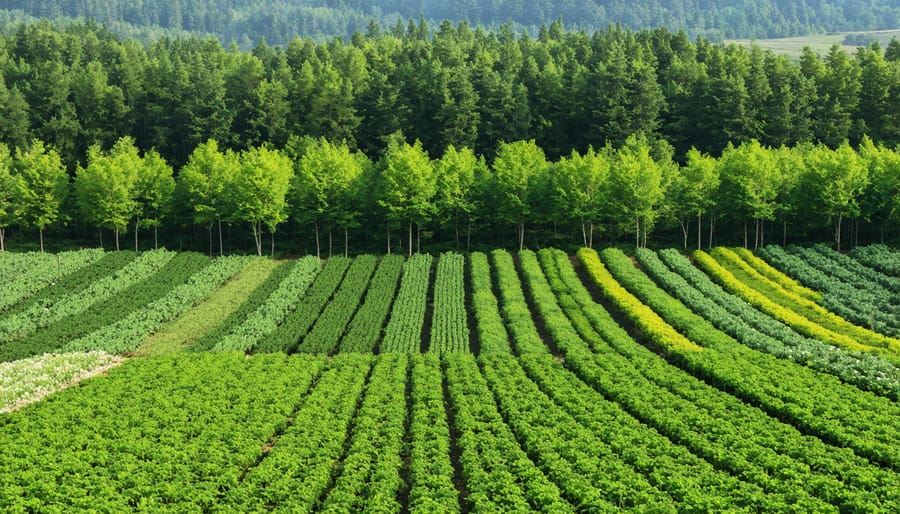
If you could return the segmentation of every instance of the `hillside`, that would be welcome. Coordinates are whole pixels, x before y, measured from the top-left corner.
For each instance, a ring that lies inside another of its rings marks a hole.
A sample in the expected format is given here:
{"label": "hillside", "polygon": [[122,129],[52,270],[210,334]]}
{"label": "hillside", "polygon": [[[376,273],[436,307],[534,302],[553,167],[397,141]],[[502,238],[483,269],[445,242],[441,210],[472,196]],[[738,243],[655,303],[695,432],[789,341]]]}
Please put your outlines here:
{"label": "hillside", "polygon": [[726,38],[772,38],[828,32],[896,28],[900,23],[900,6],[886,0],[863,2],[858,0],[802,1],[770,0],[697,0],[632,2],[624,0],[498,0],[445,2],[436,0],[349,0],[345,1],[299,0],[261,2],[256,0],[205,0],[189,1],[148,0],[141,2],[118,0],[51,0],[45,1],[11,0],[4,3],[4,10],[35,17],[58,18],[93,18],[126,34],[136,34],[149,27],[217,35],[224,44],[232,40],[247,48],[263,37],[271,44],[283,44],[296,35],[323,38],[348,36],[355,31],[366,31],[373,18],[385,29],[407,19],[423,17],[435,24],[441,20],[466,21],[491,27],[509,22],[533,32],[541,25],[560,19],[569,27],[592,30],[614,24],[636,29],[664,26],[674,30],[683,29],[691,36],[700,35],[716,41]]}

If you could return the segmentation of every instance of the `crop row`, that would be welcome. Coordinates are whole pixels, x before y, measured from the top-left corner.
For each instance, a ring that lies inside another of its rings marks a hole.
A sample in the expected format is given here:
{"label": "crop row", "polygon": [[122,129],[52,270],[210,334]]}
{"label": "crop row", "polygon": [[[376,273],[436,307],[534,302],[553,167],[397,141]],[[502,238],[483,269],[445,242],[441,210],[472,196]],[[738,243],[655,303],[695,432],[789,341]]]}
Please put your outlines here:
{"label": "crop row", "polygon": [[492,287],[491,271],[487,256],[480,252],[470,253],[470,273],[472,292],[472,307],[476,321],[480,353],[510,353],[509,335],[501,317],[497,300]]}
{"label": "crop row", "polygon": [[466,501],[470,510],[480,512],[574,512],[573,506],[561,497],[559,490],[528,457],[498,411],[492,395],[472,354],[453,353],[444,355],[444,367],[451,406],[454,411],[462,473],[465,480],[468,494]]}
{"label": "crop row", "polygon": [[764,292],[753,287],[754,277],[742,273],[739,269],[725,267],[707,253],[698,250],[694,252],[694,261],[711,277],[725,289],[760,310],[805,335],[829,344],[852,350],[873,353],[881,356],[897,365],[900,360],[893,358],[891,352],[884,348],[874,347],[861,343],[849,335],[833,330],[818,322],[828,322],[828,317],[831,313],[815,311],[800,313],[787,306],[792,304],[778,298],[777,292],[769,291]]}
{"label": "crop row", "polygon": [[514,342],[516,353],[520,355],[527,353],[549,353],[549,349],[540,336],[523,292],[522,285],[518,275],[511,255],[506,250],[493,250],[492,255],[497,284],[501,299],[502,313]]}
{"label": "crop row", "polygon": [[385,255],[382,259],[372,278],[363,303],[354,316],[340,344],[340,352],[373,352],[382,333],[383,327],[393,304],[399,280],[404,267],[404,258],[399,255]]}
{"label": "crop row", "polygon": [[793,253],[789,253],[780,247],[768,246],[763,251],[764,257],[786,273],[796,277],[802,282],[824,293],[819,303],[829,310],[849,321],[861,326],[866,326],[875,331],[887,335],[898,335],[900,306],[892,306],[890,297],[882,292],[880,296],[843,281],[822,271],[820,266],[814,266],[811,261],[826,261],[826,258],[814,251],[810,251],[808,256],[801,257]]}
{"label": "crop row", "polygon": [[[763,277],[732,251],[726,248],[719,247],[713,249],[710,254],[719,264],[741,282],[741,289],[751,288],[777,304],[835,333],[855,341],[860,344],[874,348],[883,348],[896,355],[900,350],[900,341],[876,333],[858,326],[827,310],[817,303],[785,290],[778,286],[767,282]],[[816,334],[808,334],[818,338]],[[699,250],[694,255],[701,254]],[[725,286],[730,289],[730,285]]]}
{"label": "crop row", "polygon": [[80,313],[62,318],[27,337],[7,344],[0,348],[0,360],[12,360],[55,350],[67,342],[84,336],[107,325],[160,298],[175,287],[184,283],[196,272],[211,262],[205,255],[192,252],[184,252],[176,255],[156,273],[92,305]]}
{"label": "crop row", "polygon": [[893,295],[894,302],[900,301],[900,278],[888,275],[863,265],[852,257],[838,252],[823,244],[817,244],[809,248],[804,248],[795,246],[789,248],[802,256],[808,256],[815,252],[825,259],[815,259],[814,265],[821,270],[833,275],[834,277],[861,288],[871,291],[876,294],[880,292]]}
{"label": "crop row", "polygon": [[297,306],[286,312],[282,322],[266,337],[258,341],[252,350],[257,353],[266,352],[281,352],[293,353],[316,320],[322,310],[337,289],[353,259],[342,257],[331,257],[304,294],[290,298],[291,305]]}
{"label": "crop row", "polygon": [[233,332],[247,320],[250,315],[258,309],[291,273],[294,267],[304,260],[291,260],[289,261],[280,261],[263,282],[254,289],[240,307],[219,323],[199,337],[191,347],[190,351],[209,351],[224,338]]}
{"label": "crop row", "polygon": [[616,402],[634,417],[712,464],[742,480],[759,485],[767,494],[780,496],[772,500],[791,503],[793,510],[828,511],[815,501],[814,496],[845,509],[870,509],[880,505],[898,505],[897,475],[870,463],[850,450],[827,445],[817,438],[806,435],[732,396],[714,388],[669,363],[637,342],[599,305],[594,302],[566,256],[561,253],[543,263],[555,294],[572,299],[561,304],[579,337],[558,338],[555,342],[565,354],[565,364],[583,380],[605,397]]}
{"label": "crop row", "polygon": [[340,513],[359,512],[400,512],[402,506],[398,501],[398,493],[404,483],[401,473],[403,466],[402,454],[407,412],[406,387],[409,358],[403,354],[388,354],[379,358],[373,368],[366,388],[365,395],[354,420],[347,454],[340,467],[340,474],[322,505],[320,512]]}
{"label": "crop row", "polygon": [[192,346],[197,339],[224,321],[245,302],[248,296],[260,283],[264,282],[271,272],[280,264],[275,260],[259,258],[252,260],[233,277],[213,291],[197,304],[182,315],[163,325],[144,340],[143,344],[132,353],[136,356],[145,357],[172,353],[184,350]]}
{"label": "crop row", "polygon": [[177,254],[166,250],[156,250],[141,254],[119,270],[100,276],[91,276],[79,273],[82,278],[77,285],[73,284],[70,294],[60,295],[52,300],[46,299],[42,302],[33,304],[28,308],[5,317],[0,324],[0,340],[4,343],[31,334],[36,330],[68,317],[82,313],[96,303],[111,297],[123,290],[154,275]]}
{"label": "crop row", "polygon": [[822,295],[820,291],[806,287],[795,279],[772,266],[767,262],[753,254],[749,249],[737,247],[728,250],[739,257],[742,262],[754,270],[759,274],[761,280],[775,287],[780,287],[791,293],[814,302],[820,302]]}
{"label": "crop row", "polygon": [[418,254],[409,258],[404,265],[404,271],[399,290],[395,300],[380,349],[380,353],[389,352],[396,352],[417,353],[421,350],[422,332],[425,319],[428,290],[433,259],[430,254]]}
{"label": "crop row", "polygon": [[439,354],[417,354],[410,356],[412,366],[410,395],[411,407],[409,428],[410,436],[409,492],[408,499],[409,511],[415,513],[447,512],[460,512],[459,494],[454,485],[454,470],[450,456],[451,451],[450,432],[444,398],[443,379]]}
{"label": "crop row", "polygon": [[10,362],[0,363],[0,414],[28,404],[93,374],[103,371],[122,362],[122,358],[101,352],[84,353],[46,354]]}
{"label": "crop row", "polygon": [[497,399],[498,405],[508,424],[533,460],[560,488],[563,495],[573,504],[592,512],[612,512],[621,509],[674,510],[674,501],[669,495],[650,484],[645,477],[623,462],[615,452],[591,431],[578,423],[543,393],[525,374],[512,356],[496,355],[485,355],[480,358],[484,375]]}
{"label": "crop row", "polygon": [[621,311],[653,344],[667,351],[677,352],[684,351],[700,352],[702,348],[676,331],[655,312],[622,286],[612,275],[604,264],[599,260],[595,251],[583,247],[578,253],[579,258],[608,301]]}
{"label": "crop row", "polygon": [[28,253],[21,258],[11,257],[18,254],[5,252],[9,263],[17,261],[21,263],[14,268],[21,271],[17,274],[2,274],[5,277],[3,287],[0,291],[0,311],[5,310],[11,306],[30,297],[47,286],[52,285],[64,276],[68,276],[105,256],[103,249],[87,249],[74,251],[61,252],[55,255],[42,253],[38,254]]}
{"label": "crop row", "polygon": [[292,311],[297,308],[300,300],[319,272],[322,262],[317,258],[310,255],[298,261],[290,270],[290,273],[278,284],[277,288],[254,305],[255,309],[246,316],[242,323],[236,325],[231,332],[213,343],[212,349],[216,351],[246,351],[258,345],[277,328]]}
{"label": "crop row", "polygon": [[340,354],[330,361],[328,369],[324,371],[312,391],[304,399],[292,419],[267,445],[270,449],[258,465],[249,469],[240,484],[229,492],[226,498],[227,510],[249,512],[257,512],[275,508],[283,511],[310,512],[319,507],[319,502],[332,483],[344,451],[347,434],[365,384],[373,359],[371,355],[355,354]]}
{"label": "crop row", "polygon": [[187,511],[209,511],[221,503],[221,492],[237,485],[246,471],[262,458],[267,440],[287,422],[288,417],[322,367],[323,359],[308,357],[264,356],[247,359],[242,355],[184,354],[156,359],[133,359],[110,371],[106,379],[88,381],[56,394],[55,401],[31,405],[5,417],[0,425],[0,508],[6,511],[69,511],[92,510],[113,512],[178,510]]}
{"label": "crop row", "polygon": [[438,261],[434,284],[433,307],[433,315],[430,338],[429,351],[446,352],[469,352],[469,332],[467,318],[464,277],[465,273],[465,257],[458,253],[442,253]]}
{"label": "crop row", "polygon": [[636,255],[648,273],[670,293],[676,296],[697,313],[702,315],[716,326],[750,347],[805,366],[834,375],[846,382],[867,390],[896,399],[900,393],[900,369],[875,354],[839,348],[799,334],[783,323],[759,311],[743,300],[724,291],[677,250],[660,250],[658,258],[651,250],[639,250]]}
{"label": "crop row", "polygon": [[298,351],[306,353],[332,353],[337,349],[341,336],[354,315],[378,263],[378,259],[372,255],[364,255],[355,258],[349,268],[338,290],[318,317],[314,325],[298,347]]}
{"label": "crop row", "polygon": [[900,252],[881,244],[876,244],[868,246],[859,246],[853,249],[851,254],[855,259],[868,267],[879,271],[885,274],[896,278],[900,278]]}
{"label": "crop row", "polygon": [[[842,383],[835,378],[745,347],[654,284],[621,250],[609,248],[600,252],[604,262],[619,282],[631,291],[682,334],[705,347],[705,352],[676,352],[676,363],[711,383],[768,412],[775,417],[793,423],[804,432],[815,434],[827,441],[851,448],[878,463],[900,465],[900,406],[889,399],[873,395]],[[779,384],[774,391],[770,384]]]}
{"label": "crop row", "polygon": [[131,351],[138,347],[147,336],[163,323],[174,319],[196,304],[249,263],[251,258],[240,256],[228,256],[215,259],[212,263],[191,276],[187,282],[169,291],[166,295],[138,310],[81,338],[74,340],[63,346],[63,351],[82,351],[101,350],[111,353],[121,353]]}

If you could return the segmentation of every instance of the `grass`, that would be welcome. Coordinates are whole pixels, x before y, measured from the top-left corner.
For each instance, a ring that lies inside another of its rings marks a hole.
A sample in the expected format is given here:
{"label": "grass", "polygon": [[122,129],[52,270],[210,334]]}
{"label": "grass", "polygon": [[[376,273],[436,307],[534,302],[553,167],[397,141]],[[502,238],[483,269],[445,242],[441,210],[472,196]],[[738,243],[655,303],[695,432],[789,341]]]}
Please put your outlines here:
{"label": "grass", "polygon": [[900,39],[900,29],[889,30],[854,32],[848,32],[821,34],[807,36],[772,39],[760,39],[756,40],[744,39],[726,40],[724,44],[736,44],[740,46],[750,47],[752,43],[765,50],[771,50],[777,54],[784,54],[795,60],[799,59],[804,47],[808,46],[820,55],[824,55],[828,53],[832,45],[837,44],[850,54],[854,54],[858,46],[842,44],[848,35],[862,35],[878,40],[884,49],[893,37]]}
{"label": "grass", "polygon": [[155,333],[150,335],[134,353],[134,355],[143,357],[168,354],[180,351],[190,346],[207,332],[223,321],[240,307],[257,287],[266,280],[280,262],[265,258],[259,258],[250,263],[235,277],[209,295],[205,300],[178,318],[164,325]]}

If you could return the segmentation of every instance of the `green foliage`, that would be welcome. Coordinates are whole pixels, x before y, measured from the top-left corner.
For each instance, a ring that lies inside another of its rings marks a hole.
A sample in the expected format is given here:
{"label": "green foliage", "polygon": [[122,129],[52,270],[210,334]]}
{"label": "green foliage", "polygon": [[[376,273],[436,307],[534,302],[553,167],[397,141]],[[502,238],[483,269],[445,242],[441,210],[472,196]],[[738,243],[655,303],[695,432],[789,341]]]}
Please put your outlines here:
{"label": "green foliage", "polygon": [[384,332],[384,337],[379,348],[379,353],[397,352],[402,353],[419,353],[423,346],[423,327],[425,319],[427,298],[431,280],[431,272],[433,257],[429,254],[416,254],[408,259],[404,265],[403,274],[398,292],[395,298],[390,318]]}
{"label": "green foliage", "polygon": [[[18,149],[15,162],[16,175],[20,178],[20,190],[18,195],[19,213],[19,224],[26,227],[36,228],[42,231],[49,226],[65,219],[60,210],[69,192],[69,178],[59,155],[55,150],[46,148],[42,141],[34,140],[28,150]],[[41,238],[41,248],[43,251],[43,238]]]}
{"label": "green foliage", "polygon": [[277,225],[287,220],[287,194],[293,172],[292,162],[285,154],[278,150],[271,150],[267,147],[251,148],[240,155],[240,171],[234,175],[229,192],[235,210],[230,219],[250,223],[256,242],[258,255],[262,256],[262,235],[261,231],[263,224],[273,235]]}
{"label": "green foliage", "polygon": [[465,256],[457,253],[443,253],[438,260],[434,282],[432,323],[428,351],[441,353],[454,352],[470,352],[469,341],[468,315],[466,307],[465,280]]}

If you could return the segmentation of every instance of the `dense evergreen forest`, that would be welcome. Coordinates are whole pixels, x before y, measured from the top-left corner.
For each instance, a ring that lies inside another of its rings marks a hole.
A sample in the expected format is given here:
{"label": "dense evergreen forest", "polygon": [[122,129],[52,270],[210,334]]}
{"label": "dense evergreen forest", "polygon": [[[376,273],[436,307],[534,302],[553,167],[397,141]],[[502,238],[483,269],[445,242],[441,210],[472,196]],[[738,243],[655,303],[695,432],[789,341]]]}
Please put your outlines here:
{"label": "dense evergreen forest", "polygon": [[256,0],[145,0],[138,2],[127,0],[10,0],[3,3],[8,16],[20,18],[27,16],[50,18],[92,18],[124,34],[135,35],[153,29],[217,35],[224,45],[233,40],[247,48],[263,37],[271,44],[286,44],[296,35],[321,39],[350,36],[354,31],[365,31],[371,21],[387,29],[402,20],[423,18],[435,27],[439,20],[470,20],[472,24],[495,28],[507,22],[535,33],[540,25],[562,20],[570,27],[592,31],[615,23],[634,30],[664,26],[716,41],[726,38],[767,38],[828,32],[895,28],[900,25],[900,6],[888,0],[831,0],[825,1],[799,0],[654,0],[637,2],[625,0],[459,0],[451,2],[436,0],[293,0],[276,2]]}
{"label": "dense evergreen forest", "polygon": [[685,242],[703,231],[752,246],[779,232],[782,239],[833,237],[836,243],[896,236],[900,174],[895,148],[900,141],[900,43],[863,48],[853,57],[836,47],[824,57],[806,51],[799,63],[756,48],[724,47],[663,29],[635,32],[614,28],[593,33],[567,32],[556,22],[533,38],[505,29],[495,33],[446,22],[433,34],[424,23],[322,43],[296,38],[284,48],[259,44],[250,53],[223,47],[214,39],[162,39],[148,47],[118,37],[94,24],[74,24],[61,31],[42,21],[0,38],[0,142],[4,142],[0,226],[39,231],[65,225],[84,235],[94,226],[119,233],[137,226],[162,230],[165,239],[184,226],[202,227],[211,244],[213,228],[252,233],[257,252],[263,252],[263,237],[281,225],[288,238],[338,229],[370,248],[383,246],[392,231],[406,231],[405,249],[412,248],[413,232],[425,231],[425,242],[468,239],[521,246],[529,229],[536,245],[551,238],[590,245],[592,227],[610,238],[645,245],[652,230]]}

